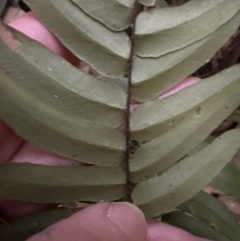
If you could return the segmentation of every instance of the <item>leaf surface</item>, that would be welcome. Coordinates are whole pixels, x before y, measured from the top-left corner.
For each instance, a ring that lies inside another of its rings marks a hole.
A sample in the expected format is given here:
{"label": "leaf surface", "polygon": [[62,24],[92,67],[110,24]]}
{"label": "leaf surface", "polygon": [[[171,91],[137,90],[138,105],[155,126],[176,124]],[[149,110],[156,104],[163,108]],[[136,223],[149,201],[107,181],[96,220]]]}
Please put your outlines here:
{"label": "leaf surface", "polygon": [[0,165],[0,181],[1,196],[2,198],[42,203],[61,203],[75,201],[85,201],[96,202],[100,200],[108,201],[120,199],[125,196],[125,175],[122,169],[118,167],[98,167],[90,166],[53,167],[30,164],[10,163],[12,164],[4,164]]}
{"label": "leaf surface", "polygon": [[203,221],[214,227],[231,240],[238,240],[240,237],[240,233],[239,224],[237,220],[234,216],[223,203],[222,203],[217,199],[211,195],[202,191],[185,203],[178,207],[183,211],[192,214],[194,217]]}
{"label": "leaf surface", "polygon": [[78,57],[91,65],[95,69],[103,75],[115,77],[123,76],[125,73],[127,65],[127,60],[130,54],[130,41],[126,33],[122,32],[117,33],[110,30],[81,11],[81,9],[69,0],[60,0],[57,2],[54,0],[44,0],[40,1],[36,0],[28,0],[26,1],[34,12],[36,12],[41,21],[49,27],[49,28],[61,41],[68,48]]}
{"label": "leaf surface", "polygon": [[[73,139],[54,130],[50,128],[33,118],[30,114],[26,112],[21,108],[3,92],[2,92],[0,87],[0,110],[1,118],[7,123],[21,136],[38,146],[44,149],[60,155],[68,157],[72,159],[91,164],[103,166],[114,166],[119,165],[122,161],[124,154],[123,150],[112,150],[107,147],[101,147],[89,144]],[[76,136],[79,133],[75,130],[73,130]],[[86,133],[86,137],[91,138]]]}
{"label": "leaf surface", "polygon": [[210,185],[224,192],[224,193],[232,195],[240,199],[240,185],[239,187],[240,179],[240,172],[237,168],[233,163],[229,163],[220,173],[211,183]]}
{"label": "leaf surface", "polygon": [[78,211],[80,210],[78,209],[67,209],[57,208],[48,211],[42,212],[24,217],[14,221],[6,223],[7,224],[0,225],[0,236],[1,240],[8,241],[24,241],[28,238],[29,238],[35,234],[40,232],[42,231],[51,225],[61,220],[69,217]]}
{"label": "leaf surface", "polygon": [[218,230],[213,227],[209,226],[209,224],[200,221],[179,211],[175,211],[167,214],[163,216],[162,221],[167,223],[169,224],[185,230],[199,237],[205,238],[213,240],[226,241],[230,241],[230,239],[229,239],[225,236]]}
{"label": "leaf surface", "polygon": [[141,182],[137,184],[133,191],[133,196],[134,204],[138,205],[143,211],[147,217],[154,217],[170,210],[183,203],[194,196],[212,180],[231,159],[238,149],[240,145],[240,130],[232,130],[225,133],[214,141],[208,146],[197,154],[187,157],[176,164],[160,175]]}
{"label": "leaf surface", "polygon": [[[133,98],[139,101],[145,102],[154,99],[162,93],[175,85],[198,69],[202,65],[206,63],[214,54],[229,38],[239,27],[240,17],[240,12],[238,14],[208,37],[185,48],[175,52],[170,53],[159,58],[136,58],[133,68]],[[164,58],[168,59],[166,63]],[[192,47],[192,51],[188,50]],[[188,54],[184,54],[186,50]]]}
{"label": "leaf surface", "polygon": [[[150,140],[156,137],[170,129],[188,114],[189,112],[207,102],[211,102],[211,98],[215,98],[219,97],[225,88],[227,89],[231,84],[235,83],[236,86],[239,86],[238,82],[240,81],[240,65],[236,65],[213,76],[205,79],[191,86],[186,88],[175,94],[164,99],[159,99],[152,101],[147,102],[140,105],[134,110],[131,116],[130,120],[132,135],[132,139],[146,140]],[[229,98],[231,98],[231,94],[229,91],[228,94]]]}
{"label": "leaf surface", "polygon": [[156,4],[155,4],[157,8],[161,8],[170,7],[170,5],[164,0],[156,0]]}
{"label": "leaf surface", "polygon": [[[1,28],[2,33],[0,41],[1,54],[0,65],[16,82],[37,97],[41,98],[43,102],[50,102],[53,106],[58,108],[67,114],[83,120],[89,123],[117,127],[122,124],[124,117],[124,111],[126,104],[126,91],[112,83],[97,79],[94,77],[86,74],[71,65],[60,57],[56,55],[38,43],[17,32],[9,29],[2,25]],[[14,42],[20,46],[15,50],[11,50],[11,46],[8,46],[7,39],[4,35],[9,34]],[[46,58],[51,60],[46,63]]]}
{"label": "leaf surface", "polygon": [[[240,70],[239,66],[235,66],[232,70],[234,72],[230,73],[226,70],[215,76],[205,80],[199,83],[199,89],[197,84],[182,92],[189,91],[193,93],[190,89],[196,87],[195,97],[201,95],[200,89],[207,93],[207,88],[202,88],[204,84],[209,86],[208,80],[212,84],[216,81],[215,86],[218,81],[223,84],[225,78],[226,80],[226,84],[225,88],[221,89],[208,99],[201,104],[175,124],[172,120],[167,123],[157,130],[155,127],[155,134],[164,130],[168,129],[167,131],[154,139],[146,143],[141,140],[146,140],[150,137],[143,133],[136,135],[134,139],[141,143],[141,147],[137,149],[133,156],[134,160],[129,164],[132,172],[132,180],[136,182],[164,171],[191,151],[194,147],[205,139],[212,131],[215,128],[231,114],[240,104],[239,94],[240,88]],[[186,100],[186,103],[192,103],[192,100]],[[144,135],[147,139],[142,139]],[[185,95],[181,95],[180,99]],[[177,99],[175,103],[178,103]]]}
{"label": "leaf surface", "polygon": [[125,29],[131,25],[132,17],[132,10],[134,2],[134,0],[100,0],[102,1],[96,0],[70,0],[79,6],[82,10],[83,11],[88,14],[95,19],[101,22],[109,28],[115,31],[120,31]]}
{"label": "leaf surface", "polygon": [[[158,9],[158,8],[143,12],[138,15],[136,30],[137,39],[136,50],[139,56],[146,57],[158,57],[185,47],[206,37],[230,20],[239,10],[238,4],[238,0],[221,0],[213,1],[209,0],[204,2],[204,5],[208,5],[208,8],[202,7],[203,2],[196,0],[194,0],[180,7],[165,9]],[[163,22],[169,20],[168,24],[169,26],[164,28],[159,22]],[[177,16],[180,24],[176,25],[176,18],[172,18],[171,16]],[[190,3],[192,6],[191,14],[189,14],[189,7]],[[198,16],[195,18],[191,17],[193,16]],[[171,29],[170,26],[173,26]],[[167,14],[171,15],[167,16]]]}
{"label": "leaf surface", "polygon": [[[2,42],[0,42],[1,54],[5,58],[0,58],[0,66],[7,72],[9,76],[2,72],[1,73],[0,83],[2,96],[1,111],[0,116],[15,130],[23,137],[44,148],[71,158],[98,165],[99,156],[94,158],[97,162],[93,161],[90,149],[94,150],[99,154],[107,153],[109,149],[109,158],[100,159],[100,165],[114,165],[114,161],[108,161],[115,151],[116,156],[115,160],[122,156],[125,145],[125,137],[116,127],[120,126],[123,122],[124,118],[124,111],[126,99],[126,93],[119,87],[103,80],[99,80],[83,73],[61,59],[35,42],[30,40],[22,35],[14,32],[16,37],[11,40],[17,43],[21,43],[19,48],[15,50],[7,47],[6,39],[4,37],[4,31],[12,36],[2,25],[3,33],[1,36]],[[45,63],[46,58],[52,60],[50,65]],[[9,108],[4,101],[8,102],[12,109]],[[13,109],[15,113],[11,113]]]}

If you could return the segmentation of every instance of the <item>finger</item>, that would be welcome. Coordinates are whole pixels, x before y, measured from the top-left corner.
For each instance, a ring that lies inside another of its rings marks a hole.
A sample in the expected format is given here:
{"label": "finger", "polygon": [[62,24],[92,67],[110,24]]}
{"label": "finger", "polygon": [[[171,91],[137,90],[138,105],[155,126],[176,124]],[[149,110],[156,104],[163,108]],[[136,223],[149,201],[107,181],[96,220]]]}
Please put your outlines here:
{"label": "finger", "polygon": [[64,240],[73,241],[107,241],[105,240],[114,241],[146,241],[147,231],[147,226],[143,214],[134,206],[127,203],[99,203],[83,210],[83,211],[73,215],[69,218],[51,226],[42,232],[28,239],[28,241],[66,241]]}
{"label": "finger", "polygon": [[185,231],[171,226],[167,224],[161,222],[153,221],[149,221],[148,224],[148,232],[147,241],[209,241],[209,240],[201,238],[196,237]]}

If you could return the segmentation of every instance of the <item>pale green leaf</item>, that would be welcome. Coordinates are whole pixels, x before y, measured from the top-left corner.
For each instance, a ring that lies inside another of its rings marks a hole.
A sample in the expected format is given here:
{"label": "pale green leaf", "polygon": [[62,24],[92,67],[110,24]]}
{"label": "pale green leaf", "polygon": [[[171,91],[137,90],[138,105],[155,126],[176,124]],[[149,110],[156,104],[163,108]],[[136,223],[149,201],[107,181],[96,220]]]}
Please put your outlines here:
{"label": "pale green leaf", "polygon": [[[124,110],[126,106],[126,91],[112,83],[97,79],[82,72],[38,43],[13,30],[11,31],[2,25],[0,39],[0,65],[14,80],[18,84],[31,93],[36,97],[40,98],[44,102],[48,102],[52,105],[65,113],[89,123],[117,127],[122,124],[124,117]],[[7,44],[10,38],[13,46]],[[10,35],[9,39],[5,36]],[[16,47],[16,49],[10,49]]]}
{"label": "pale green leaf", "polygon": [[[146,140],[150,140],[156,137],[170,129],[181,120],[185,116],[191,111],[203,103],[207,101],[211,101],[211,98],[221,98],[221,93],[225,88],[229,88],[230,84],[237,83],[234,85],[239,86],[240,76],[240,64],[233,67],[223,71],[211,77],[204,79],[196,84],[184,89],[177,93],[171,96],[164,99],[159,99],[142,104],[135,109],[132,114],[130,120],[132,134],[132,138],[141,141]],[[231,92],[227,92],[229,100],[231,104]],[[234,97],[234,92],[232,94]]]}
{"label": "pale green leaf", "polygon": [[0,225],[0,239],[4,241],[26,241],[26,239],[37,233],[38,233],[49,227],[51,225],[61,220],[69,217],[74,214],[78,211],[80,211],[80,209],[69,209],[57,208],[55,209],[54,209],[39,213],[26,216],[11,222],[6,223],[2,225]]}
{"label": "pale green leaf", "polygon": [[[0,45],[1,51],[0,66],[9,73],[10,78],[1,72],[0,84],[2,93],[1,100],[1,109],[0,116],[12,126],[21,136],[46,149],[63,155],[71,158],[94,164],[97,164],[92,159],[93,154],[87,153],[91,147],[99,153],[115,152],[118,157],[125,148],[125,137],[119,130],[115,128],[122,124],[124,117],[124,111],[126,99],[126,95],[124,91],[116,85],[110,83],[84,74],[35,42],[30,40],[22,35],[15,33],[14,37],[2,26],[2,32]],[[102,156],[103,159],[95,158],[97,162],[107,165],[114,165],[114,161],[109,161]],[[7,33],[12,39],[13,46],[7,46],[10,38],[5,39]],[[13,109],[8,108],[4,102],[7,100]],[[12,118],[12,110],[14,110],[16,117]],[[46,59],[51,59],[51,63],[46,63]],[[44,128],[34,130],[36,126]],[[19,122],[19,118],[26,121]],[[19,48],[12,49],[15,45]],[[66,147],[60,148],[65,143]],[[28,127],[31,122],[33,126]]]}
{"label": "pale green leaf", "polygon": [[[210,98],[190,113],[178,123],[163,134],[149,142],[142,145],[136,152],[134,156],[134,162],[130,163],[132,173],[131,177],[134,182],[162,172],[169,168],[172,165],[187,154],[192,149],[209,135],[212,131],[215,128],[235,110],[239,105],[240,79],[240,75],[235,83],[231,84],[231,77],[227,78],[230,85],[223,90],[221,92]],[[191,100],[187,101],[191,103]],[[219,81],[221,81],[220,77]]]}
{"label": "pale green leaf", "polygon": [[202,191],[199,193],[190,200],[178,207],[180,209],[185,212],[189,213],[194,216],[194,217],[203,221],[214,227],[231,240],[238,240],[240,237],[240,233],[239,224],[233,213],[231,213],[225,205],[217,199],[211,195]]}
{"label": "pale green leaf", "polygon": [[136,34],[149,34],[173,28],[190,21],[199,17],[203,14],[214,9],[217,5],[226,0],[215,0],[211,2],[211,0],[206,0],[204,5],[203,1],[192,0],[187,3],[177,7],[172,7],[168,9],[154,9],[149,12],[143,12],[139,14],[137,19]]}
{"label": "pale green leaf", "polygon": [[191,233],[196,236],[213,240],[224,241],[231,241],[230,239],[225,236],[218,230],[208,224],[198,220],[179,211],[175,211],[167,214],[162,217],[162,221],[182,229],[186,230],[186,231]]}
{"label": "pale green leaf", "polygon": [[240,109],[236,110],[229,118],[229,120],[231,120],[239,123],[240,125]]}
{"label": "pale green leaf", "polygon": [[[168,70],[172,68],[176,65],[180,63],[190,56],[201,47],[206,43],[209,38],[209,37],[204,38],[204,39],[190,45],[183,49],[172,52],[159,58],[143,58],[136,56],[134,60],[135,65],[133,67],[133,83],[137,85],[139,85],[143,83],[154,76],[159,73],[163,73]],[[147,69],[144,68],[145,63],[149,65],[149,68]],[[139,72],[138,73],[137,68],[139,68]],[[160,59],[162,63],[160,65]],[[143,68],[145,69],[140,69]]]}
{"label": "pale green leaf", "polygon": [[201,142],[188,152],[188,155],[192,155],[197,153],[198,152],[202,150],[208,145],[216,138],[210,134],[205,140]]}
{"label": "pale green leaf", "polygon": [[140,207],[147,217],[154,217],[165,212],[172,209],[188,200],[194,196],[212,180],[231,159],[236,152],[240,145],[240,130],[236,129],[225,133],[204,149],[198,153],[182,160],[160,175],[141,182],[133,189],[133,202]]}
{"label": "pale green leaf", "polygon": [[134,2],[134,0],[124,0],[126,1],[118,0],[100,0],[102,1],[96,0],[70,0],[79,6],[82,10],[83,11],[88,14],[95,19],[101,22],[109,28],[115,31],[120,31],[125,29],[131,25],[132,17],[132,10]]}
{"label": "pale green leaf", "polygon": [[13,199],[18,200],[45,203],[59,203],[75,201],[88,201],[93,202],[101,200],[107,201],[120,199],[125,196],[125,174],[121,168],[115,167],[70,166],[64,167],[54,167],[31,164],[26,164],[13,163],[9,164],[4,164],[0,165],[0,180],[1,198]]}
{"label": "pale green leaf", "polygon": [[99,76],[98,78],[109,82],[112,83],[113,83],[121,87],[125,90],[127,91],[128,85],[128,79],[125,77],[112,78],[103,76]]}
{"label": "pale green leaf", "polygon": [[135,0],[115,0],[115,1],[124,6],[131,8],[134,4]]}
{"label": "pale green leaf", "polygon": [[70,1],[62,0],[54,1],[56,0],[44,0],[40,1],[36,0],[28,0],[26,1],[34,12],[36,12],[39,17],[60,40],[65,45],[78,57],[91,65],[95,69],[103,75],[115,77],[122,76],[125,74],[125,70],[127,66],[127,62],[130,52],[130,41],[126,33],[122,32],[118,33],[113,32],[81,11],[80,8]]}
{"label": "pale green leaf", "polygon": [[170,5],[164,0],[156,0],[156,3],[155,4],[157,8],[161,8],[170,7]]}
{"label": "pale green leaf", "polygon": [[[205,1],[205,5],[209,5],[209,8],[199,7],[199,4],[202,5],[199,0],[194,0],[182,6],[168,9],[155,9],[141,13],[138,17],[136,31],[137,36],[136,47],[136,51],[140,57],[158,57],[185,47],[206,37],[230,20],[238,11],[240,6],[238,6],[238,0],[228,0],[210,1],[212,0]],[[161,23],[165,21],[168,20],[169,27],[163,28]],[[180,21],[180,25],[176,25],[176,19],[182,19],[186,18],[184,22]],[[192,4],[192,11],[189,15],[189,5]],[[197,18],[193,18],[192,16],[197,16]],[[174,26],[171,29],[169,26]],[[177,16],[176,18],[171,16]],[[167,16],[167,14],[171,15]]]}
{"label": "pale green leaf", "polygon": [[220,173],[211,183],[210,185],[217,189],[218,189],[224,192],[224,193],[232,195],[240,199],[240,184],[239,186],[240,180],[240,172],[236,166],[232,163],[229,163]]}
{"label": "pale green leaf", "polygon": [[[108,143],[106,139],[108,133],[104,133],[104,128],[93,126],[96,132],[88,125],[88,129],[92,132],[87,131],[82,133],[77,129],[71,129],[71,126],[67,126],[69,131],[72,136],[84,138],[91,140],[91,142],[96,142],[101,141],[102,138],[105,139],[104,143],[99,143],[103,147],[88,144],[77,139],[77,140],[58,132],[42,123],[34,118],[27,111],[20,108],[18,104],[7,95],[0,89],[0,117],[21,136],[25,139],[46,150],[77,160],[91,164],[105,166],[109,166],[118,165],[122,162],[124,154],[123,152],[124,146],[119,150],[109,149],[109,146],[114,144],[110,139]],[[53,122],[51,125],[59,129],[66,131],[65,126],[61,125],[57,125]],[[97,139],[92,139],[95,134],[96,136],[98,131],[102,133],[105,136],[97,136]],[[9,79],[0,77],[0,79],[4,81],[9,81]],[[28,100],[24,102],[30,104]],[[121,140],[116,137],[118,142]],[[20,101],[23,103],[24,98]],[[41,118],[45,119],[43,115]],[[105,147],[103,146],[105,142]],[[50,123],[51,118],[49,120]]]}
{"label": "pale green leaf", "polygon": [[[133,98],[140,101],[146,101],[157,98],[157,96],[173,86],[198,69],[202,65],[208,61],[214,54],[229,38],[237,29],[239,27],[240,17],[240,12],[234,18],[217,30],[211,35],[205,39],[193,44],[195,46],[199,45],[195,50],[191,45],[184,49],[169,54],[169,56],[165,56],[158,58],[137,58],[133,67]],[[165,57],[170,64],[171,65],[165,65]],[[187,55],[184,55],[185,51],[187,51]],[[192,48],[193,52],[188,49]]]}

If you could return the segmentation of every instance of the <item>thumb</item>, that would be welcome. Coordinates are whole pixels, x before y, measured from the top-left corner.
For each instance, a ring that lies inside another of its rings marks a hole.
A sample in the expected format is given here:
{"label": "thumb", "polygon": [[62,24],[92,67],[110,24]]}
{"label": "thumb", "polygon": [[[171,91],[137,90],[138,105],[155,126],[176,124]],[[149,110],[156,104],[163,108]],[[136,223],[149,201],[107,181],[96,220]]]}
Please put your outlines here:
{"label": "thumb", "polygon": [[66,241],[64,240],[73,241],[97,241],[95,240],[104,241],[106,240],[111,241],[146,241],[147,233],[147,225],[144,216],[138,208],[128,203],[100,203],[89,207],[71,216],[71,217],[61,221],[49,227],[45,230],[27,240],[28,241]]}

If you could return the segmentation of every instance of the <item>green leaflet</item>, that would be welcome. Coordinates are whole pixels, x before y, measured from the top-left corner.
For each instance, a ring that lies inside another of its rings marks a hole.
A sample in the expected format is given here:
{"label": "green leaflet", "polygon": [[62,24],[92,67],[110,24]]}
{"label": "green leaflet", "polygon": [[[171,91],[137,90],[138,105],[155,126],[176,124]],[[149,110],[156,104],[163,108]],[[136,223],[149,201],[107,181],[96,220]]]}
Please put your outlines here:
{"label": "green leaflet", "polygon": [[[149,12],[143,12],[139,14],[137,19],[136,34],[150,34],[173,28],[185,23],[193,20],[199,17],[205,13],[212,10],[218,5],[225,0],[216,0],[212,3],[211,0],[206,0],[204,5],[202,1],[195,0],[191,0],[191,1],[183,5],[176,7],[172,7],[168,9],[160,10],[162,9],[153,9]],[[177,16],[174,19],[173,16]]]}
{"label": "green leaflet", "polygon": [[235,111],[228,119],[232,120],[233,121],[238,122],[240,125],[240,110],[239,109]]}
{"label": "green leaflet", "polygon": [[217,96],[211,98],[194,111],[189,114],[181,121],[164,134],[147,143],[142,145],[142,147],[137,150],[134,156],[134,160],[130,165],[132,173],[132,180],[135,182],[162,172],[169,168],[172,165],[187,154],[192,149],[209,135],[212,131],[215,128],[235,110],[239,105],[240,77],[238,82],[230,86]]}
{"label": "green leaflet", "polygon": [[[122,161],[125,153],[121,150],[116,150],[110,149],[107,147],[113,143],[109,142],[105,142],[106,146],[102,147],[88,144],[81,141],[70,138],[70,137],[57,132],[43,124],[35,119],[28,113],[18,106],[19,103],[16,103],[3,92],[0,87],[0,115],[3,120],[9,125],[20,135],[31,142],[42,148],[47,150],[70,158],[75,160],[79,160],[86,163],[103,166],[114,166],[119,165]],[[76,130],[73,129],[72,132],[75,136],[79,134],[83,135],[85,133],[80,133]],[[90,138],[89,133],[85,132],[86,138]],[[98,137],[95,141],[99,141],[101,137]],[[0,79],[8,81],[8,79],[0,78]],[[106,140],[106,136],[101,136]],[[64,126],[58,126],[60,127],[64,128]],[[95,126],[98,130],[102,128],[98,128]],[[94,141],[92,138],[91,141]]]}
{"label": "green leaflet", "polygon": [[[191,45],[181,50],[182,54],[178,51],[170,53],[168,57],[164,56],[157,58],[136,58],[133,68],[133,98],[137,100],[145,102],[149,100],[154,99],[160,94],[172,87],[180,81],[196,70],[207,61],[211,58],[214,54],[229,38],[237,29],[239,25],[240,19],[240,12],[230,20],[230,21],[217,30],[211,35],[205,39],[195,43],[192,45],[197,46],[199,43],[199,47],[194,50],[194,49]],[[168,58],[169,67],[163,63],[165,58]],[[185,51],[187,51],[187,55],[184,55]],[[188,49],[192,48],[193,52]],[[176,55],[178,57],[175,59]],[[162,68],[161,66],[165,66]]]}
{"label": "green leaflet", "polygon": [[4,164],[0,165],[0,182],[1,198],[44,203],[60,203],[76,201],[86,201],[95,202],[101,200],[108,201],[120,199],[125,196],[125,174],[119,167],[96,167],[82,166],[60,167],[53,167],[30,164],[20,164],[13,163],[9,164]]}
{"label": "green leaflet", "polygon": [[56,2],[55,0],[44,0],[40,1],[36,0],[28,0],[26,1],[34,12],[36,12],[39,17],[60,40],[65,45],[78,57],[91,65],[95,69],[102,74],[108,76],[115,77],[124,76],[127,66],[127,62],[130,52],[130,41],[127,35],[123,32],[119,33],[115,33],[105,27],[100,23],[91,18],[80,10],[81,9],[69,0],[60,0]]}
{"label": "green leaflet", "polygon": [[[227,0],[212,1],[210,0],[204,2],[210,7],[205,9],[198,6],[203,4],[201,1],[195,0],[191,1],[192,9],[191,14],[186,15],[189,11],[189,7],[190,3],[184,5],[180,7],[169,9],[155,9],[146,12],[142,12],[138,17],[136,30],[137,38],[136,51],[139,56],[146,57],[158,57],[185,47],[206,37],[211,34],[220,27],[231,19],[236,14],[239,9],[238,4],[238,0]],[[170,27],[163,28],[159,22],[166,22],[162,15],[168,19]],[[171,17],[178,15],[177,19],[181,19],[186,18],[184,22],[180,21],[180,25],[176,25],[176,18]],[[192,15],[197,16],[195,19]],[[168,13],[171,16],[167,16]]]}
{"label": "green leaflet", "polygon": [[[159,99],[142,104],[135,109],[132,114],[130,120],[131,129],[132,133],[132,138],[140,141],[145,140],[151,140],[156,137],[170,129],[187,115],[191,111],[207,101],[210,102],[212,98],[220,98],[221,93],[225,88],[227,89],[231,84],[235,83],[236,86],[239,86],[240,76],[240,65],[236,65],[213,76],[205,79],[192,86],[188,87],[173,95],[164,99]],[[228,92],[228,98],[231,98],[231,92]]]}
{"label": "green leaflet", "polygon": [[1,225],[0,226],[0,239],[4,241],[26,241],[26,239],[37,233],[41,232],[42,231],[51,225],[61,220],[69,217],[80,210],[81,209],[69,209],[58,208],[43,212],[42,212],[18,219],[18,220],[14,221]]}
{"label": "green leaflet", "polygon": [[[112,83],[97,79],[95,77],[85,74],[78,69],[73,67],[66,61],[54,54],[38,43],[13,30],[10,33],[8,28],[1,26],[0,47],[0,66],[13,78],[15,83],[31,93],[36,97],[69,115],[79,120],[93,124],[105,125],[111,127],[118,127],[123,123],[124,117],[124,110],[126,106],[126,91]],[[4,37],[4,33],[8,33],[12,38],[16,45],[19,44],[19,46],[15,51],[11,50],[11,46],[8,46],[8,39]],[[46,61],[46,59],[51,61]]]}
{"label": "green leaflet", "polygon": [[132,17],[132,9],[134,2],[134,0],[124,0],[126,1],[118,0],[100,0],[102,1],[96,0],[70,0],[79,6],[82,10],[83,11],[88,14],[95,19],[101,22],[109,28],[115,31],[120,31],[125,29],[131,25]]}
{"label": "green leaflet", "polygon": [[[12,77],[10,78],[1,72],[0,84],[2,93],[0,107],[1,111],[0,116],[6,121],[23,137],[46,149],[63,155],[71,158],[98,165],[115,165],[121,162],[125,145],[125,137],[119,130],[115,128],[123,123],[124,115],[125,100],[126,95],[124,91],[116,85],[114,85],[102,80],[98,80],[82,73],[56,56],[33,41],[28,39],[22,35],[17,36],[15,40],[19,45],[20,41],[23,45],[15,51],[8,49],[4,43],[0,41],[1,55],[5,57],[0,59],[0,65]],[[7,107],[4,101],[7,101],[18,114],[9,113],[13,110]],[[92,147],[100,156],[96,157],[89,153]],[[46,65],[44,62],[46,58],[52,60],[50,65]],[[3,34],[1,40],[5,41],[3,36],[6,31],[2,25]],[[115,153],[116,157],[112,160],[108,159]],[[108,126],[101,126],[103,121]],[[104,156],[110,154],[109,158]],[[41,129],[33,129],[37,127]]]}
{"label": "green leaflet", "polygon": [[167,214],[162,217],[162,221],[167,223],[169,224],[185,230],[197,236],[213,240],[224,241],[231,241],[218,230],[213,227],[209,226],[209,224],[207,224],[183,213],[179,211],[175,211]]}
{"label": "green leaflet", "polygon": [[220,173],[210,184],[210,186],[212,186],[224,192],[224,193],[232,195],[240,199],[240,185],[239,187],[240,179],[240,172],[234,164],[230,163],[220,172]]}
{"label": "green leaflet", "polygon": [[213,196],[202,191],[199,193],[190,200],[178,207],[183,211],[189,213],[198,219],[205,222],[214,227],[231,240],[240,240],[240,233],[239,224],[237,220],[234,216],[228,209],[226,206]]}
{"label": "green leaflet", "polygon": [[188,152],[188,155],[192,155],[197,153],[198,152],[202,150],[208,145],[216,138],[210,134],[205,140],[201,142]]}
{"label": "green leaflet", "polygon": [[145,181],[140,182],[133,190],[133,202],[140,207],[147,217],[154,217],[170,210],[183,203],[194,196],[212,180],[221,170],[233,156],[236,152],[240,145],[240,130],[236,129],[237,130],[232,130],[225,133],[204,149],[196,154],[182,160],[170,168],[162,174]]}
{"label": "green leaflet", "polygon": [[[159,73],[162,73],[172,68],[186,59],[187,57],[192,55],[195,51],[206,43],[209,38],[209,37],[204,38],[204,39],[190,45],[185,48],[175,51],[160,57],[161,58],[143,58],[136,56],[134,61],[135,65],[133,67],[133,83],[137,85],[142,84],[142,82],[148,81],[148,79],[153,77]],[[145,69],[145,63],[149,65],[149,69]],[[155,66],[156,67],[152,67],[151,68],[150,63]],[[138,72],[137,68],[141,67]],[[160,64],[160,59],[162,62],[161,66]],[[155,68],[158,67],[157,69]]]}
{"label": "green leaflet", "polygon": [[156,0],[156,3],[155,4],[157,8],[161,8],[170,7],[170,5],[164,0]]}
{"label": "green leaflet", "polygon": [[99,76],[98,78],[109,82],[112,83],[113,83],[119,86],[125,90],[127,90],[128,86],[128,79],[125,77],[112,78],[103,76]]}

